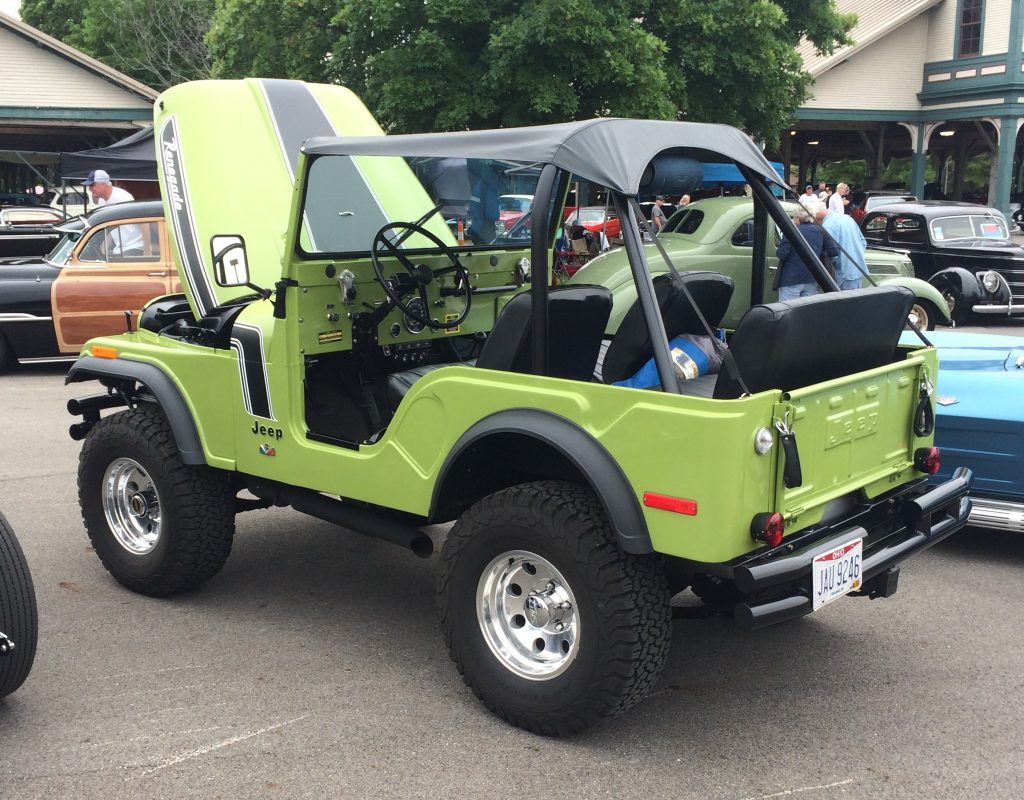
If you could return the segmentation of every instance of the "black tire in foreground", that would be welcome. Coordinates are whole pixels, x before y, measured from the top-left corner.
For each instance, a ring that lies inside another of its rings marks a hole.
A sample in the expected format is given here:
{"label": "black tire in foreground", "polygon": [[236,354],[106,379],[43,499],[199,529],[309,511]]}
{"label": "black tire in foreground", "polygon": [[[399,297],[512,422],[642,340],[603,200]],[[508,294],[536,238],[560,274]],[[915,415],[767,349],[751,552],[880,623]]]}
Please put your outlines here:
{"label": "black tire in foreground", "polygon": [[451,656],[468,686],[490,710],[512,724],[542,735],[568,735],[604,722],[640,701],[654,685],[667,659],[671,635],[670,596],[660,557],[627,555],[619,547],[599,501],[588,488],[567,482],[546,481],[522,485],[490,495],[467,510],[452,528],[443,550],[437,589],[441,625]]}
{"label": "black tire in foreground", "polygon": [[24,553],[6,519],[0,513],[0,698],[5,697],[20,687],[28,676],[35,658],[38,634],[38,622],[36,601],[33,583]]}
{"label": "black tire in foreground", "polygon": [[969,321],[970,311],[966,307],[966,303],[956,290],[957,289],[947,286],[941,288],[940,291],[947,305],[951,319],[955,327],[963,326]]}
{"label": "black tire in foreground", "polygon": [[81,453],[78,476],[79,498],[86,531],[102,563],[116,580],[133,591],[150,596],[164,596],[194,588],[218,573],[231,551],[234,529],[234,494],[228,473],[202,465],[186,465],[181,458],[165,416],[159,408],[144,403],[134,410],[120,412],[101,419],[88,434]]}

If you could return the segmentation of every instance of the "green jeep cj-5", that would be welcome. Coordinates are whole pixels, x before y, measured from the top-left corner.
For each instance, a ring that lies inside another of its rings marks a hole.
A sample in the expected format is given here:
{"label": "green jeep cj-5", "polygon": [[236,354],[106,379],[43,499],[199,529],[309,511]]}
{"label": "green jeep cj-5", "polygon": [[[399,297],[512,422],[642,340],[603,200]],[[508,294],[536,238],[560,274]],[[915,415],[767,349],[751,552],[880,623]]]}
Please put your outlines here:
{"label": "green jeep cj-5", "polygon": [[[914,297],[895,285],[841,293],[772,195],[773,168],[745,134],[727,126],[617,119],[450,134],[385,136],[359,101],[344,88],[271,80],[193,83],[171,88],[156,103],[156,142],[165,212],[185,293],[152,301],[122,335],[91,340],[69,373],[68,382],[98,382],[103,390],[71,400],[72,437],[83,440],[78,488],[86,530],[103,564],[121,584],[154,597],[188,590],[216,575],[229,555],[238,511],[284,505],[427,557],[434,548],[421,526],[454,520],[439,559],[437,595],[441,628],[457,669],[487,707],[514,724],[543,734],[570,734],[614,716],[644,697],[659,676],[669,649],[673,595],[685,588],[748,628],[791,620],[847,594],[883,598],[896,591],[900,561],[962,528],[969,511],[969,470],[934,488],[925,483],[939,463],[933,444],[934,348],[898,344]],[[637,194],[680,193],[697,185],[704,162],[735,163],[756,198],[748,309],[731,331],[718,328],[733,295],[733,279],[718,272],[690,270],[643,246],[637,225],[622,227],[634,289],[612,337],[613,293],[603,285],[550,286],[552,249],[571,175],[607,188],[619,219],[640,219]],[[813,267],[824,294],[795,301],[764,303],[767,225],[777,225]],[[533,195],[528,241],[508,235],[498,201],[506,195]]]}

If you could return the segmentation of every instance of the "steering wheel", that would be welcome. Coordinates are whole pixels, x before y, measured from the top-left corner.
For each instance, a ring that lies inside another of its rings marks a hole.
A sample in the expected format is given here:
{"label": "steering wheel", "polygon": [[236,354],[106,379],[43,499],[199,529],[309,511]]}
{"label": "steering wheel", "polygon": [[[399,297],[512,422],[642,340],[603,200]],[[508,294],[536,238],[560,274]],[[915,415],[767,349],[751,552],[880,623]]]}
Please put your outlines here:
{"label": "steering wheel", "polygon": [[[378,282],[391,302],[407,316],[435,330],[457,328],[467,317],[471,307],[472,295],[469,274],[454,252],[433,233],[417,224],[402,222],[392,222],[382,227],[375,235],[370,252],[371,261]],[[456,287],[461,283],[465,293],[465,307],[457,319],[442,323],[430,318],[427,312],[421,314],[401,299],[412,291],[417,292],[425,309],[431,308],[426,289],[436,278],[450,273],[456,274]],[[410,259],[386,234],[393,231],[402,233],[395,239],[402,240],[415,232],[430,240],[449,261],[451,265],[438,269],[432,269],[424,264],[413,263]],[[396,275],[389,279],[384,274],[380,255],[392,255],[408,271],[408,276]]]}

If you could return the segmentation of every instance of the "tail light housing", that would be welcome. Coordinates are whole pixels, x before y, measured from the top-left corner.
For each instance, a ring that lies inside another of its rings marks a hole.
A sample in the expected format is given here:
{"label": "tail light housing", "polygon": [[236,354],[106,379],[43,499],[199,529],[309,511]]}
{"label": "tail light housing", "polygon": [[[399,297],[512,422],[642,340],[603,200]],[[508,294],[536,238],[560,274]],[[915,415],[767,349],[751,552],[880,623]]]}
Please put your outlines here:
{"label": "tail light housing", "polygon": [[785,525],[785,520],[780,512],[758,514],[753,519],[751,525],[751,535],[754,540],[765,544],[771,547],[775,547],[782,543]]}
{"label": "tail light housing", "polygon": [[930,475],[934,475],[939,471],[940,465],[940,452],[938,447],[931,447],[929,448],[920,448],[915,451],[914,458],[914,464],[916,469]]}

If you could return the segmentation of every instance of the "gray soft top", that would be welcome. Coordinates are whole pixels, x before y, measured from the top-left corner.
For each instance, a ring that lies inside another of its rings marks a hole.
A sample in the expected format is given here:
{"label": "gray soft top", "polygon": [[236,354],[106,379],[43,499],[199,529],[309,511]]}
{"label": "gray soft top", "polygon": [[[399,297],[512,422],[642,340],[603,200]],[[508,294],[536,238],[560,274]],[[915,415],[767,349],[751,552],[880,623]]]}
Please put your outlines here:
{"label": "gray soft top", "polygon": [[306,141],[303,151],[310,155],[373,155],[415,157],[451,157],[507,160],[530,163],[549,163],[583,178],[628,195],[637,194],[645,167],[661,152],[669,150],[709,163],[736,163],[748,167],[766,179],[786,188],[770,163],[747,135],[733,127],[725,125],[669,121],[602,118],[590,120],[530,127],[458,132],[360,137],[316,137]]}

